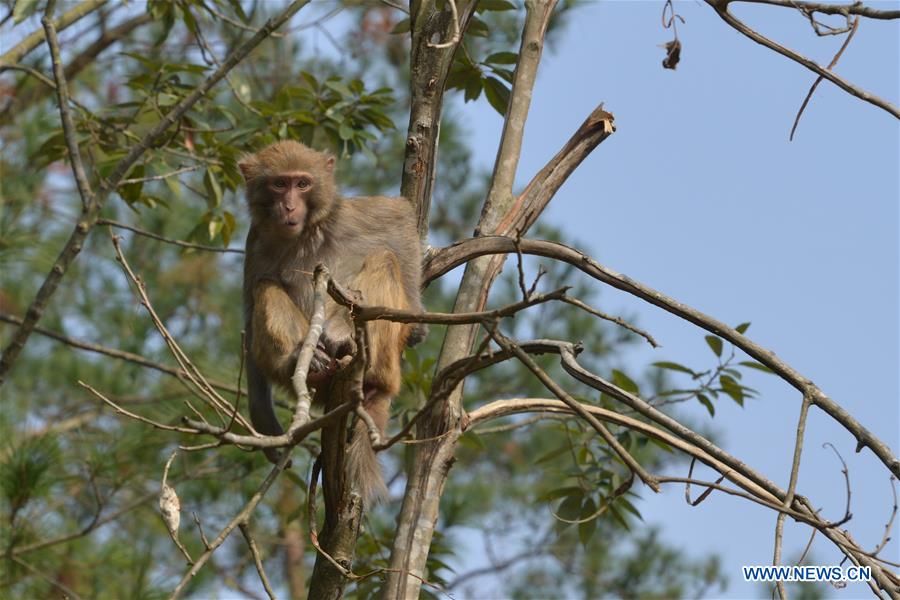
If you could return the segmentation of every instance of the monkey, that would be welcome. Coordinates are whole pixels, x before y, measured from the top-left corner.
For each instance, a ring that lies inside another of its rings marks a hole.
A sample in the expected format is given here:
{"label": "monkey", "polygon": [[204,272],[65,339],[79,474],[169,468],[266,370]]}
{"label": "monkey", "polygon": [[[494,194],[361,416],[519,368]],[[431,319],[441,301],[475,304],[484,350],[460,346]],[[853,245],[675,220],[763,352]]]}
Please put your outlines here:
{"label": "monkey", "polygon": [[[272,383],[291,390],[291,379],[300,348],[307,334],[314,301],[312,273],[319,263],[325,264],[334,280],[349,289],[359,291],[365,303],[421,312],[421,248],[413,206],[404,198],[340,196],[335,183],[335,158],[292,140],[279,141],[238,161],[244,179],[251,224],[245,247],[243,294],[250,421],[258,432],[272,436],[284,433],[272,407]],[[406,345],[425,335],[423,330],[404,324],[378,320],[366,323],[369,360],[364,379],[363,405],[383,434],[388,420],[390,404],[401,388],[401,354]],[[314,386],[326,385],[339,359],[354,351],[349,311],[327,298],[324,330],[310,366],[308,382]],[[349,476],[357,482],[365,500],[376,500],[387,492],[364,422],[357,418],[347,456]],[[276,463],[281,452],[269,448],[264,452],[269,460]]]}

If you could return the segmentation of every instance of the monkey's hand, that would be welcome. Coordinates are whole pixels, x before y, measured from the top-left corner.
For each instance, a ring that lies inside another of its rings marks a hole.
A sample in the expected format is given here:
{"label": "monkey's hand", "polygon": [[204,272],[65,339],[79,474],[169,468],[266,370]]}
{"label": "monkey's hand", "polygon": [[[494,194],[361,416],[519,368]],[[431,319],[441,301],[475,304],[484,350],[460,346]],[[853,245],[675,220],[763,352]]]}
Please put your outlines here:
{"label": "monkey's hand", "polygon": [[348,335],[336,335],[326,332],[322,337],[329,356],[338,362],[345,357],[354,355],[356,351],[356,344],[352,337]]}
{"label": "monkey's hand", "polygon": [[406,342],[406,347],[413,347],[424,341],[428,333],[428,326],[424,323],[418,323],[411,327],[409,335]]}
{"label": "monkey's hand", "polygon": [[321,382],[333,374],[336,369],[336,363],[329,353],[324,340],[320,338],[313,355],[310,365],[307,381],[314,384]]}

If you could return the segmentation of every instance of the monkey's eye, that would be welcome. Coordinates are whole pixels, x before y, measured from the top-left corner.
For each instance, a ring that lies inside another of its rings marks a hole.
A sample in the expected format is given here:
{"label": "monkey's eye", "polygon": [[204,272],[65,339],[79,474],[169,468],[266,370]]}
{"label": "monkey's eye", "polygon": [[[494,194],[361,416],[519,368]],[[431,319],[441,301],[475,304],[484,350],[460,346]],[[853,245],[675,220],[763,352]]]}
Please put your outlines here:
{"label": "monkey's eye", "polygon": [[281,190],[285,189],[286,185],[286,183],[284,179],[277,179],[273,181],[273,187],[276,189]]}
{"label": "monkey's eye", "polygon": [[310,179],[304,178],[300,178],[297,183],[297,187],[300,189],[307,189],[310,187],[311,183]]}

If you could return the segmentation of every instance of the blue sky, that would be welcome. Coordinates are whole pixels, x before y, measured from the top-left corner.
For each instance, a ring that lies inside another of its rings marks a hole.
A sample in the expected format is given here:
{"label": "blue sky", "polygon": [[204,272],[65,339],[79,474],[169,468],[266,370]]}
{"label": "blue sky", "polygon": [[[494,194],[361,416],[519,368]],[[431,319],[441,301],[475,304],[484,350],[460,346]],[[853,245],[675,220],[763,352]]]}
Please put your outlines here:
{"label": "blue sky", "polygon": [[[753,322],[748,334],[804,373],[897,452],[900,427],[898,377],[898,164],[898,123],[892,116],[823,82],[806,111],[793,142],[787,141],[793,118],[814,77],[810,72],[739,35],[700,2],[677,3],[687,22],[678,27],[684,48],[677,72],[661,69],[662,45],[671,35],[660,27],[661,2],[589,2],[575,12],[562,37],[545,54],[534,95],[517,182],[520,187],[552,156],[599,101],[616,117],[617,133],[594,151],[556,197],[543,218],[561,226],[600,261],[728,323]],[[695,509],[685,505],[682,488],[670,487],[657,497],[646,491],[642,509],[647,523],[661,525],[665,539],[693,554],[720,553],[729,582],[728,597],[768,597],[767,591],[742,582],[739,566],[771,562],[776,515],[740,499],[714,494]],[[888,473],[867,450],[855,455],[853,438],[818,410],[810,419],[798,490],[835,520],[844,514],[845,491],[839,463],[825,442],[833,443],[850,466],[853,520],[847,525],[856,540],[871,550],[880,540],[892,506]],[[743,409],[723,400],[711,422],[701,408],[689,412],[714,430],[722,446],[786,488],[800,402],[797,392],[773,378],[759,374],[748,382],[763,393]],[[664,345],[658,350],[640,348],[622,357],[623,363],[638,369],[654,360],[676,360],[699,369],[712,364],[701,330],[613,290],[603,290],[600,309],[632,315]],[[864,21],[835,71],[897,105],[900,98],[897,24]],[[736,7],[736,13],[756,28],[826,65],[843,39],[816,37],[800,14],[775,7]],[[468,119],[479,164],[492,165],[502,122],[484,102],[456,108]],[[788,521],[784,555],[795,558],[807,541],[809,529]],[[813,547],[813,564],[838,564],[838,551],[819,536]],[[899,561],[897,526],[884,557]],[[850,587],[836,597],[868,595],[867,587]],[[897,7],[897,3],[875,2],[880,8]]]}

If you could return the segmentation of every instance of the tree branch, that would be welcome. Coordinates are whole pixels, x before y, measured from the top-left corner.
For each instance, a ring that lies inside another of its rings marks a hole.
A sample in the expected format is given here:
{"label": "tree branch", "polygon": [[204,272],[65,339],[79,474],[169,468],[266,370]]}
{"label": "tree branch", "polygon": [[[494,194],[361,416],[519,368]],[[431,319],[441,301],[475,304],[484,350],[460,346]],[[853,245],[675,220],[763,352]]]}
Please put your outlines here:
{"label": "tree branch", "polygon": [[851,4],[832,4],[799,0],[734,0],[747,3],[772,5],[799,10],[808,14],[816,12],[831,15],[856,15],[869,18],[887,20],[900,19],[900,10],[886,10],[876,9],[865,5],[860,1],[855,1]]}
{"label": "tree branch", "polygon": [[[129,362],[167,374],[182,380],[187,378],[187,373],[182,369],[168,366],[148,359],[140,355],[72,338],[39,326],[35,326],[34,332],[75,348],[112,357]],[[214,380],[208,379],[209,384],[220,390],[236,394],[240,393],[245,394],[247,393],[232,385]],[[0,313],[0,322],[18,325],[23,324],[23,319],[4,313]]]}
{"label": "tree branch", "polygon": [[848,93],[862,100],[880,108],[891,114],[896,118],[900,118],[900,109],[889,102],[860,88],[813,61],[786,47],[760,34],[732,15],[729,11],[729,4],[734,0],[705,0],[728,25],[755,42],[776,52],[805,67],[820,76],[830,81]]}
{"label": "tree branch", "polygon": [[593,278],[657,306],[730,342],[767,367],[803,394],[810,397],[813,403],[831,416],[857,439],[857,451],[869,447],[893,475],[900,477],[900,463],[887,445],[861,425],[852,415],[831,399],[810,380],[802,375],[772,352],[756,343],[722,322],[633,279],[605,267],[583,253],[556,242],[533,240],[515,240],[511,238],[495,236],[468,239],[449,246],[437,252],[426,262],[423,280],[430,281],[457,266],[477,256],[496,253],[514,253],[518,249],[525,253],[556,259],[571,264]]}
{"label": "tree branch", "polygon": [[[401,184],[401,195],[409,200],[416,208],[418,219],[418,230],[424,244],[427,238],[429,212],[437,158],[437,151],[443,100],[446,82],[461,35],[454,44],[444,47],[434,47],[429,43],[435,37],[443,39],[447,37],[447,30],[452,28],[450,11],[438,9],[437,0],[412,0],[409,11],[411,24],[410,85],[411,103]],[[462,0],[458,5],[459,20],[456,25],[461,34],[465,32],[478,0]]]}

